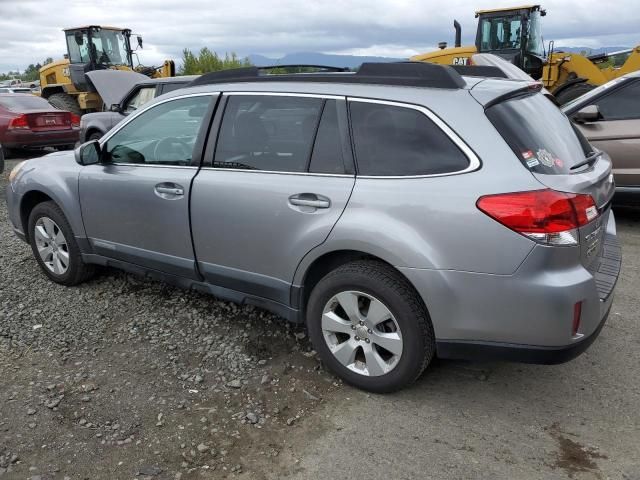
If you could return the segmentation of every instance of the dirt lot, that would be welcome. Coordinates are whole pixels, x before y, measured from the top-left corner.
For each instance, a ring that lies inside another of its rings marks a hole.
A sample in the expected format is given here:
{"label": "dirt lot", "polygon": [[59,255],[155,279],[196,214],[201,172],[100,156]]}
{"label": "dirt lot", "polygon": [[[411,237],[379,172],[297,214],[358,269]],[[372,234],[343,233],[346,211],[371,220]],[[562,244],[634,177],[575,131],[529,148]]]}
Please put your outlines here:
{"label": "dirt lot", "polygon": [[[638,328],[640,305],[640,209],[617,209],[619,233],[624,244],[624,266],[610,320],[595,345],[579,359],[559,367],[436,361],[415,387],[394,395],[374,396],[344,386],[320,367],[302,329],[293,328],[271,314],[107,270],[85,285],[70,289],[52,284],[40,273],[28,246],[14,237],[7,222],[4,198],[0,203],[0,479],[244,478],[249,479],[306,478],[553,478],[640,479],[640,335]],[[0,185],[6,185],[6,171]]]}

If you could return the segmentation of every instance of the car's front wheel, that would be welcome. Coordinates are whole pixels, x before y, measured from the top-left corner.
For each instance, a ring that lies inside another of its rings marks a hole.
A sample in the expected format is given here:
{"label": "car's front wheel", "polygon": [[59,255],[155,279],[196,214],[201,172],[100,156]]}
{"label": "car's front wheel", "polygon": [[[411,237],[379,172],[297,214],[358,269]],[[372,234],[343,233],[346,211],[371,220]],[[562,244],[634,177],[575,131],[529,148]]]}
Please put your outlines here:
{"label": "car's front wheel", "polygon": [[45,274],[52,280],[58,283],[69,286],[78,284],[89,278],[93,272],[93,267],[84,263],[72,230],[64,214],[55,202],[50,201],[37,204],[32,211],[29,218],[29,238],[34,256]]}
{"label": "car's front wheel", "polygon": [[308,299],[307,320],[310,337],[316,350],[329,368],[347,382],[362,389],[380,393],[394,391],[413,383],[425,369],[435,353],[435,343],[433,329],[428,313],[421,299],[407,280],[391,267],[381,262],[365,260],[346,264],[331,272],[318,282]]}

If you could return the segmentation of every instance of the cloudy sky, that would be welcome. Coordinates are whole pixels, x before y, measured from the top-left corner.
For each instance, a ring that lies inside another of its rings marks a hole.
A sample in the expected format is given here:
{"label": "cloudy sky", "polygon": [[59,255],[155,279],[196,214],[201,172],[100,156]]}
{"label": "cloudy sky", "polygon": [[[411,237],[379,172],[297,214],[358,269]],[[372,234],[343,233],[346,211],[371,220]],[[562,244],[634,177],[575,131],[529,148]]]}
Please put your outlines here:
{"label": "cloudy sky", "polygon": [[[165,58],[180,59],[182,48],[198,49],[205,45],[220,53],[234,51],[241,55],[254,53],[277,57],[287,53],[305,51],[404,57],[434,49],[438,41],[453,43],[452,19],[457,18],[463,26],[463,44],[473,44],[476,23],[474,10],[525,3],[518,0],[332,0],[184,0],[180,2],[165,0],[0,0],[0,72],[17,69],[41,61],[47,57],[60,58],[66,50],[62,29],[85,24],[100,24],[127,27],[144,36],[144,50],[140,52],[140,61],[145,65],[158,64]],[[636,0],[547,0],[543,5],[549,14],[543,19],[544,38],[563,46],[630,46],[640,44],[640,9]]]}

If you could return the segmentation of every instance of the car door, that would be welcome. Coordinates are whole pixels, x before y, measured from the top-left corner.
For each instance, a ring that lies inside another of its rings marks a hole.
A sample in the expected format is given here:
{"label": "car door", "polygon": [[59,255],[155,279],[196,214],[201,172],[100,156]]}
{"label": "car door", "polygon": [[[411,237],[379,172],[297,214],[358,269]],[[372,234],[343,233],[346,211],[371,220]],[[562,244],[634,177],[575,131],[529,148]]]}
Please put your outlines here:
{"label": "car door", "polygon": [[206,155],[207,162],[194,181],[191,204],[193,241],[200,271],[209,283],[289,305],[291,285],[296,268],[303,257],[315,247],[324,242],[346,206],[355,181],[348,143],[348,132],[344,99],[294,94],[233,93],[224,96],[224,114],[213,123],[220,124],[217,143]]}
{"label": "car door", "polygon": [[81,209],[87,237],[95,253],[175,275],[196,278],[194,258],[189,226],[189,199],[191,183],[197,172],[202,153],[202,147],[217,94],[198,94],[169,99],[154,105],[138,114],[131,115],[122,125],[102,140],[102,160],[99,164],[83,167],[79,181]]}
{"label": "car door", "polygon": [[590,103],[598,106],[602,118],[598,121],[579,124],[579,128],[590,142],[596,147],[608,153],[612,160],[615,180],[618,187],[640,187],[640,80],[635,80],[626,83],[613,91]]}

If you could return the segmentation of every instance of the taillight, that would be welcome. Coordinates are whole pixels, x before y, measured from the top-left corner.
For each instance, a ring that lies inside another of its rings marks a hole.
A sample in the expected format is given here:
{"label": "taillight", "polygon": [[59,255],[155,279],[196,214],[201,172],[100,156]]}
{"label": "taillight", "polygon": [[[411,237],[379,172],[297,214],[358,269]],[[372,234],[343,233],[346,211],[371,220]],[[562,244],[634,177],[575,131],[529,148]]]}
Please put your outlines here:
{"label": "taillight", "polygon": [[575,245],[579,242],[577,229],[595,219],[599,214],[593,199],[590,195],[560,192],[547,189],[542,190],[489,195],[481,197],[477,202],[477,207],[486,214],[507,227],[540,243],[552,245]]}
{"label": "taillight", "polygon": [[80,125],[80,116],[72,113],[70,114],[71,118],[71,123],[72,127],[79,127]]}
{"label": "taillight", "polygon": [[21,115],[16,117],[11,118],[10,120],[7,128],[10,130],[17,129],[29,129],[29,127],[27,118],[28,117],[24,114]]}

